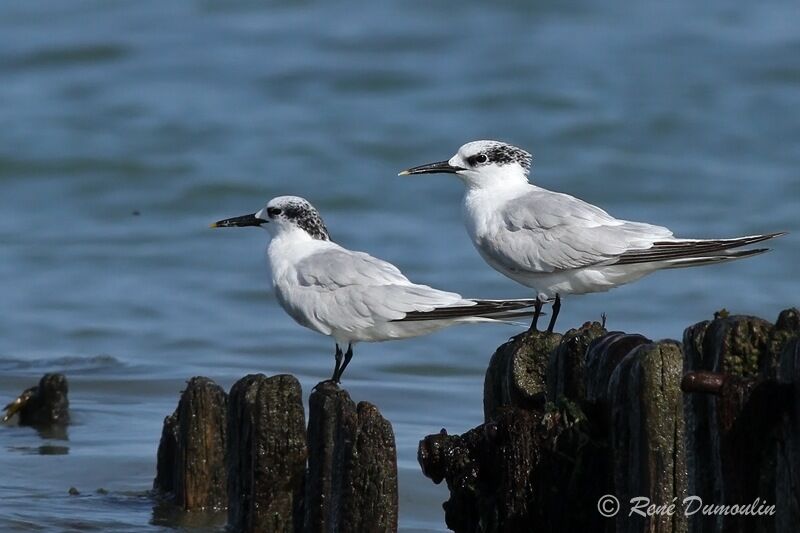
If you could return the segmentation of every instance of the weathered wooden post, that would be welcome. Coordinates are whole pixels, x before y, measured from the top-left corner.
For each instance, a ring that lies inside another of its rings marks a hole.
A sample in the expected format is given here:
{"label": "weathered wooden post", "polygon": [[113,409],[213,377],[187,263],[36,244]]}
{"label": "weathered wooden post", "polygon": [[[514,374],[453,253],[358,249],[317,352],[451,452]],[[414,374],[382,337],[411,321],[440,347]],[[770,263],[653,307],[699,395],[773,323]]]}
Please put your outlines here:
{"label": "weathered wooden post", "polygon": [[[781,365],[781,354],[790,339],[800,333],[797,309],[782,312],[775,326],[761,318],[741,316],[718,316],[715,320],[702,322],[688,328],[684,334],[685,372],[683,387],[686,392],[685,411],[687,431],[689,494],[700,497],[703,502],[719,505],[745,505],[757,501],[770,504],[778,500],[775,465],[779,463],[785,438],[780,435],[780,422],[790,404],[788,389],[773,378],[789,367],[788,361]],[[763,531],[776,531],[777,518],[770,516],[744,516],[740,514],[711,515],[698,512],[690,516],[690,529],[699,533],[717,531],[747,532],[757,526]],[[775,510],[781,514],[790,507]]]}
{"label": "weathered wooden post", "polygon": [[437,484],[446,479],[451,498],[444,504],[446,524],[456,532],[470,532],[596,530],[603,527],[602,518],[594,510],[598,497],[609,490],[608,476],[596,475],[603,445],[597,441],[578,401],[585,393],[583,379],[586,346],[605,331],[598,323],[587,324],[562,336],[543,332],[527,332],[517,336],[499,348],[492,358],[484,384],[484,407],[486,423],[460,436],[443,433],[428,436],[420,442],[418,457],[424,473]]}
{"label": "weathered wooden post", "polygon": [[607,333],[603,325],[597,322],[586,322],[581,327],[567,330],[558,346],[551,354],[547,371],[548,397],[552,402],[562,397],[571,401],[584,401],[586,394],[586,353],[592,342]]}
{"label": "weathered wooden post", "polygon": [[262,374],[245,376],[233,386],[230,393],[227,423],[229,442],[226,459],[228,476],[228,527],[237,532],[302,532],[304,479],[307,453],[304,411],[300,383],[291,375],[279,375],[268,378]]}
{"label": "weathered wooden post", "polygon": [[523,332],[499,347],[492,356],[484,380],[484,417],[487,422],[493,419],[498,413],[498,409],[503,406],[513,405],[526,408],[543,408],[548,398],[546,376],[550,355],[558,346],[562,338],[559,333],[536,332]]}
{"label": "weathered wooden post", "polygon": [[174,413],[166,418],[158,451],[157,474],[154,483],[154,489],[171,494],[174,503],[185,510],[215,509],[220,510],[225,508],[227,504],[225,464],[227,394],[209,378],[195,377],[189,381]]}
{"label": "weathered wooden post", "polygon": [[19,416],[19,425],[28,426],[65,426],[70,422],[69,411],[68,384],[66,377],[59,373],[48,373],[41,378],[38,384],[25,390],[14,400],[4,407],[5,413],[3,421],[7,421],[15,415]]}
{"label": "weathered wooden post", "polygon": [[[610,441],[614,474],[614,495],[622,503],[622,509],[616,516],[616,531],[635,533],[643,532],[666,533],[686,530],[686,520],[680,505],[687,493],[682,394],[680,388],[682,365],[682,353],[677,342],[663,341],[658,343],[639,344],[620,360],[612,374],[608,386],[608,396],[610,400]],[[675,503],[675,512],[647,516],[646,509],[651,504],[665,507]],[[641,513],[629,512],[639,504]]]}
{"label": "weathered wooden post", "polygon": [[776,498],[775,503],[777,512],[775,525],[777,531],[790,531],[800,523],[800,337],[796,337],[786,343],[782,353],[777,377],[782,386],[787,386],[787,407],[783,412],[780,425],[780,440],[783,452],[778,454],[776,481]]}
{"label": "weathered wooden post", "polygon": [[310,455],[306,488],[304,532],[345,532],[350,531],[393,532],[397,530],[397,508],[398,503],[396,453],[394,435],[390,424],[380,414],[376,407],[366,402],[354,403],[347,392],[330,381],[319,383],[310,396],[308,438]]}
{"label": "weathered wooden post", "polygon": [[232,387],[229,397],[209,379],[197,377],[190,380],[174,413],[165,419],[158,451],[157,473],[153,487],[185,510],[228,509],[228,529],[238,532],[335,532],[358,531],[393,532],[397,530],[398,508],[396,449],[392,428],[375,406],[366,402],[355,404],[346,392],[331,382],[321,382],[310,397],[310,424],[306,431],[301,389],[296,377],[285,375],[269,377],[259,374],[244,377]]}

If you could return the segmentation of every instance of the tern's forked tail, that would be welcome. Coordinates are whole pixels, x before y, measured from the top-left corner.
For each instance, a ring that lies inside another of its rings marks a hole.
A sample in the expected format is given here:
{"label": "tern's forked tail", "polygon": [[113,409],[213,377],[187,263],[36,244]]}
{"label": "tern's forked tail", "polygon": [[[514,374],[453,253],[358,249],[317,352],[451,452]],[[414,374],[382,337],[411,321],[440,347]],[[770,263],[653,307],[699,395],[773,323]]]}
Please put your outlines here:
{"label": "tern's forked tail", "polygon": [[785,235],[786,231],[727,239],[675,239],[655,242],[651,248],[640,250],[632,250],[622,254],[614,264],[618,265],[648,263],[667,263],[668,268],[677,268],[714,263],[747,257],[770,251],[766,248],[736,250],[741,247],[750,245]]}
{"label": "tern's forked tail", "polygon": [[414,311],[409,313],[403,318],[394,322],[443,320],[472,317],[479,318],[495,319],[500,321],[533,315],[533,311],[526,311],[534,306],[536,299],[514,299],[510,300],[474,300],[476,305],[456,306],[448,306],[437,308],[431,311]]}

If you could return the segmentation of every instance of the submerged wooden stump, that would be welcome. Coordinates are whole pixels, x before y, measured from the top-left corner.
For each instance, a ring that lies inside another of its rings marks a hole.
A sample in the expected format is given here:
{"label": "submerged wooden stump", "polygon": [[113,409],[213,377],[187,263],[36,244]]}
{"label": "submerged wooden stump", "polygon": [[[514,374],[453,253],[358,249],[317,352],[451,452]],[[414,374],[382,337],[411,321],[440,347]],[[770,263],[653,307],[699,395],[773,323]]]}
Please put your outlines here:
{"label": "submerged wooden stump", "polygon": [[154,489],[170,495],[175,504],[186,510],[223,509],[227,506],[226,472],[224,462],[227,438],[226,427],[227,396],[223,389],[207,378],[195,377],[189,381],[174,413],[166,418],[158,451],[157,474],[154,483]]}
{"label": "submerged wooden stump", "polygon": [[228,413],[229,448],[227,456],[228,478],[228,526],[235,532],[283,532],[302,531],[304,478],[307,453],[304,411],[300,384],[294,376],[282,375],[269,377],[260,374],[243,377],[231,389]]}
{"label": "submerged wooden stump", "polygon": [[304,532],[347,532],[352,531],[397,532],[397,510],[398,500],[396,454],[394,435],[390,424],[380,414],[375,406],[366,402],[354,403],[347,392],[328,380],[317,385],[309,400],[310,409],[308,434],[309,450],[309,464],[306,489]]}
{"label": "submerged wooden stump", "polygon": [[49,426],[63,426],[68,424],[70,420],[69,413],[68,384],[66,377],[59,373],[48,373],[41,378],[38,384],[25,390],[14,400],[4,407],[5,412],[3,422],[7,421],[17,414],[19,425],[44,427]]}

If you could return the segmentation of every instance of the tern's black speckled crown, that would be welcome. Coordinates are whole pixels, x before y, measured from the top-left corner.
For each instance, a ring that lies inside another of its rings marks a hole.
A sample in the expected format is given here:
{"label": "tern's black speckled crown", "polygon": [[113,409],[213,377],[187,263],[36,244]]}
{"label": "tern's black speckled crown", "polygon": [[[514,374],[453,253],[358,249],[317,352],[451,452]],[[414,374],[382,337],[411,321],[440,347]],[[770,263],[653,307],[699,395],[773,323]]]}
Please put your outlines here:
{"label": "tern's black speckled crown", "polygon": [[521,149],[511,145],[503,143],[498,143],[488,147],[484,153],[488,159],[487,163],[493,163],[501,165],[517,162],[527,173],[530,169],[532,158],[531,154]]}
{"label": "tern's black speckled crown", "polygon": [[327,229],[321,217],[316,209],[308,202],[297,200],[293,200],[281,205],[282,215],[286,218],[305,231],[315,239],[328,241],[331,240]]}

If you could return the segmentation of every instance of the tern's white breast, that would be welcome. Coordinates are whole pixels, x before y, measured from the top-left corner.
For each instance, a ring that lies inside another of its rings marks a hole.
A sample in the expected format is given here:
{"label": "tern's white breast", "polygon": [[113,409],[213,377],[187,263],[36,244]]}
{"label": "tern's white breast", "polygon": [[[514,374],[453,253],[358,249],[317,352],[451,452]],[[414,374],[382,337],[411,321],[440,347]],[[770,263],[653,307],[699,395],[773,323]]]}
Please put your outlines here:
{"label": "tern's white breast", "polygon": [[319,322],[313,319],[316,307],[320,305],[318,292],[312,287],[302,287],[299,282],[297,266],[302,260],[314,254],[337,245],[329,241],[315,240],[302,230],[281,233],[272,239],[267,250],[268,259],[270,266],[275,294],[282,308],[294,319],[300,324],[325,335],[331,334],[329,330],[325,330]]}

